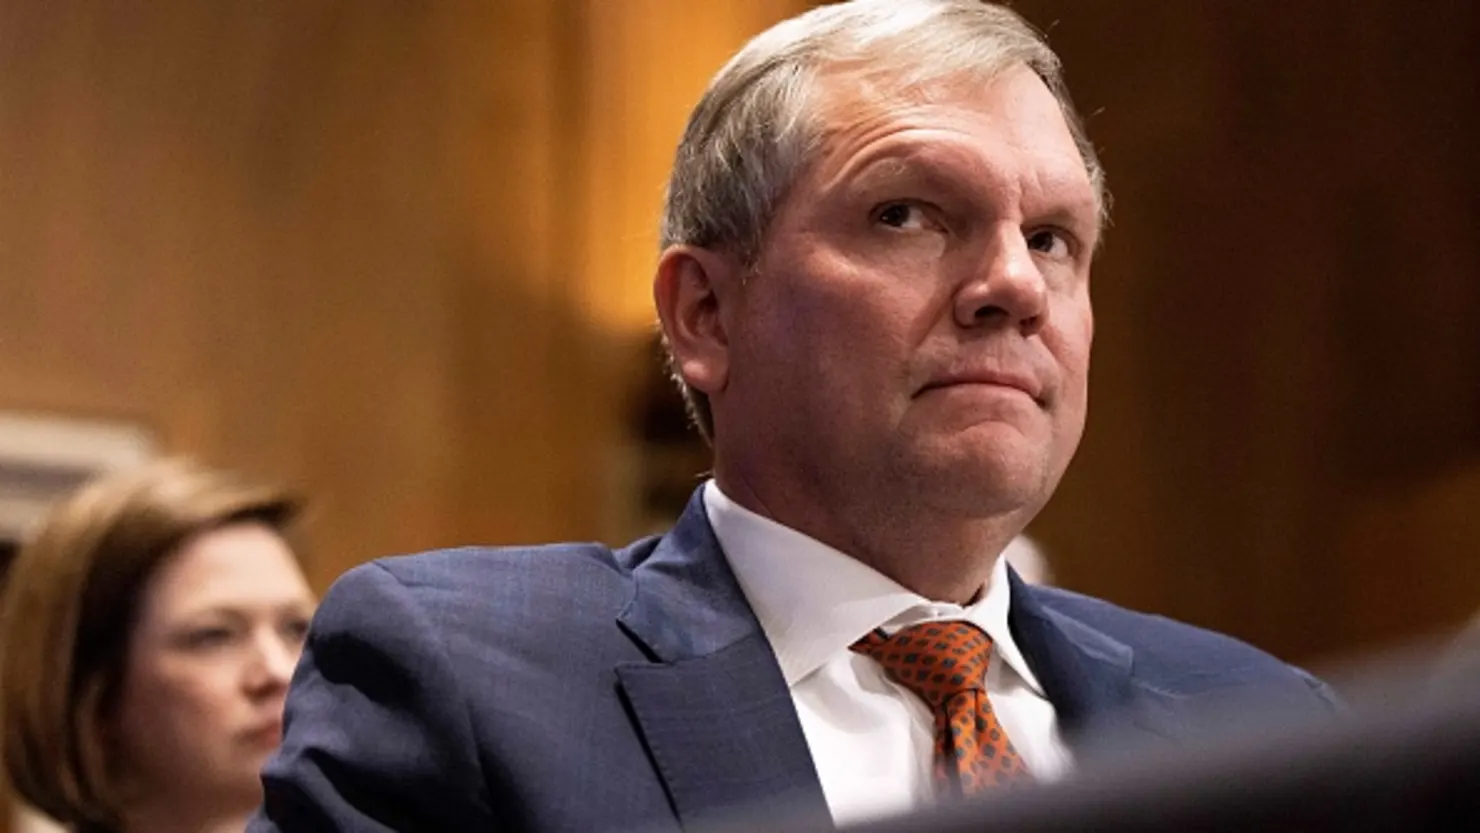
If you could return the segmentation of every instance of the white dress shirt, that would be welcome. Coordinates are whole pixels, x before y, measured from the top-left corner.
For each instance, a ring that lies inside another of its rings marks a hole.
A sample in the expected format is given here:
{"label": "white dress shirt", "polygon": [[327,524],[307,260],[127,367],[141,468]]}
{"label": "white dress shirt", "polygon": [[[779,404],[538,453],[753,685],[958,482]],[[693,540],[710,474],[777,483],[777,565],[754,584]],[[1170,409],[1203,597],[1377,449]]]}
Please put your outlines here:
{"label": "white dress shirt", "polygon": [[1007,619],[1010,596],[1005,561],[999,558],[985,592],[970,606],[927,600],[844,553],[737,505],[711,480],[704,488],[705,510],[724,552],[777,657],[796,708],[834,822],[845,824],[902,812],[930,801],[933,795],[934,717],[929,707],[908,689],[891,681],[877,661],[851,651],[850,645],[877,626],[888,632],[923,621],[966,620],[982,628],[994,641],[986,676],[987,694],[1000,722],[1031,773],[1041,782],[1059,778],[1072,763],[1059,731],[1055,710],[1014,642]]}

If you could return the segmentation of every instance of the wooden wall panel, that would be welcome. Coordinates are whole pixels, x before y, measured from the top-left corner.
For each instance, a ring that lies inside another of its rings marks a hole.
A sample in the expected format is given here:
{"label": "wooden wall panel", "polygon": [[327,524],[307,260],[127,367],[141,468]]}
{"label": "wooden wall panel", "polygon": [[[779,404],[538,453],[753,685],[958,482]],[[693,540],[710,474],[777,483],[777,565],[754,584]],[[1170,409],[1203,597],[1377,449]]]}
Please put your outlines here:
{"label": "wooden wall panel", "polygon": [[0,22],[0,345],[0,406],[119,414],[153,424],[170,448],[299,483],[314,499],[315,579],[321,587],[346,567],[377,554],[451,543],[594,535],[600,494],[584,469],[593,439],[609,432],[568,416],[612,412],[583,392],[590,371],[578,347],[603,341],[563,308],[573,264],[561,254],[581,244],[560,234],[560,208],[579,202],[561,177],[558,99],[571,82],[570,68],[552,64],[569,24],[557,4],[440,4],[355,3],[201,4],[181,1],[128,10],[108,5],[8,3]]}
{"label": "wooden wall panel", "polygon": [[1477,564],[1480,534],[1480,461],[1467,467],[1438,472],[1419,481],[1398,484],[1347,500],[1338,514],[1333,550],[1345,568],[1332,573],[1328,580],[1338,599],[1337,615],[1352,628],[1342,637],[1346,651],[1355,656],[1425,636],[1447,641],[1452,630],[1480,613],[1480,568]]}
{"label": "wooden wall panel", "polygon": [[[1480,15],[1473,5],[1446,1],[1415,10],[1380,2],[1273,4],[1215,0],[1190,5],[1138,0],[1092,3],[1023,0],[1015,5],[1051,34],[1104,159],[1118,200],[1115,224],[1094,281],[1099,327],[1089,434],[1059,498],[1037,525],[1069,584],[1244,636],[1288,656],[1302,658],[1350,652],[1375,640],[1393,641],[1458,622],[1458,591],[1439,592],[1431,577],[1467,578],[1472,607],[1480,607],[1474,540],[1437,534],[1441,515],[1418,509],[1454,469],[1474,464],[1480,439],[1480,300],[1476,141],[1480,101],[1469,79],[1480,75]],[[1429,526],[1411,535],[1367,536],[1374,518],[1422,517]],[[1373,605],[1373,587],[1409,577],[1426,589],[1394,596],[1390,606]]]}
{"label": "wooden wall panel", "polygon": [[633,526],[624,491],[630,463],[628,407],[635,374],[652,366],[639,351],[652,326],[650,284],[663,179],[686,111],[713,70],[750,34],[800,6],[790,0],[706,4],[644,0],[642,8],[584,1],[421,4],[336,2],[212,4],[165,0],[142,9],[10,1],[0,12],[0,407],[117,414],[153,424],[168,447],[299,483],[314,498],[315,579],[320,586],[364,557],[442,544],[626,535]]}
{"label": "wooden wall panel", "polygon": [[634,528],[628,409],[636,375],[652,366],[638,351],[651,328],[650,282],[663,177],[685,112],[709,75],[746,36],[797,7],[797,3],[643,1],[639,15],[627,4],[567,0],[421,4],[340,0],[224,4],[174,0],[128,6],[0,0],[0,408],[116,416],[146,422],[168,448],[298,485],[311,497],[312,580],[321,590],[343,570],[369,557],[442,545],[625,536]]}

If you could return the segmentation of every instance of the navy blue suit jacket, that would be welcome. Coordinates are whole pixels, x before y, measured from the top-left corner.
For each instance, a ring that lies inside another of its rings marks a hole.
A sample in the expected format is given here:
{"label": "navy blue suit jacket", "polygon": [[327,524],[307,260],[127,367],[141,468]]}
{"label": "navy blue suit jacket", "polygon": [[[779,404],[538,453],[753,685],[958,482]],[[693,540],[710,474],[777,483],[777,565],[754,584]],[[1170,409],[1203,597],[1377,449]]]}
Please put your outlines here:
{"label": "navy blue suit jacket", "polygon": [[[347,572],[329,591],[315,618],[288,700],[284,745],[264,770],[265,801],[248,833],[321,833],[325,831],[529,831],[672,830],[724,819],[737,809],[762,803],[824,824],[829,816],[804,736],[771,647],[722,555],[697,492],[672,532],[616,551],[594,544],[454,550],[377,561]],[[1253,686],[1301,708],[1327,710],[1330,700],[1322,685],[1301,672],[1236,640],[1064,591],[1027,586],[1013,576],[1009,623],[1056,710],[1067,742],[1083,755],[1094,736],[1179,737],[1194,729],[1202,699]]]}

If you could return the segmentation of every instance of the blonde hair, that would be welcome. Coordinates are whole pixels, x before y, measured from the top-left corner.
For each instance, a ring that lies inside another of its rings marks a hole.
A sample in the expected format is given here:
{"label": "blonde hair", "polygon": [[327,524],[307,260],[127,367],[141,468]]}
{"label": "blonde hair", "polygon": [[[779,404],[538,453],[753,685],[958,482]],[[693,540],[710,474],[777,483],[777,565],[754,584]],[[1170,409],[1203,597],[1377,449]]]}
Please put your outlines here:
{"label": "blonde hair", "polygon": [[93,481],[53,509],[33,539],[22,547],[9,571],[0,608],[0,719],[4,772],[12,786],[27,801],[64,823],[105,829],[116,824],[121,805],[120,779],[127,763],[114,760],[103,729],[118,696],[127,660],[127,650],[140,596],[159,566],[193,535],[228,524],[257,521],[282,530],[300,510],[297,500],[278,490],[249,484],[183,460],[170,460]]}

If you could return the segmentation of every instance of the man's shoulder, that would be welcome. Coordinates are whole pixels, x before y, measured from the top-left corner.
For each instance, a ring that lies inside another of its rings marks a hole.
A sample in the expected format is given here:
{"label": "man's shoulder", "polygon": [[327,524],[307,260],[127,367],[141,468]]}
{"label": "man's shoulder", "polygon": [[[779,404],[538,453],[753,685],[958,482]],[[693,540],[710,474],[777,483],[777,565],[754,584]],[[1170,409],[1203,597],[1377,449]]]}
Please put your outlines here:
{"label": "man's shoulder", "polygon": [[384,557],[357,566],[336,579],[325,599],[325,608],[358,610],[359,615],[375,616],[376,601],[391,595],[403,600],[438,624],[512,624],[521,618],[549,618],[555,610],[569,622],[591,615],[609,622],[632,596],[632,571],[652,549],[657,539],[645,539],[618,550],[599,543],[566,543],[529,546],[460,547]]}
{"label": "man's shoulder", "polygon": [[1289,684],[1304,688],[1318,688],[1321,684],[1304,671],[1240,639],[1163,616],[1136,611],[1096,598],[1058,588],[1030,587],[1036,602],[1049,614],[1088,629],[1121,644],[1133,651],[1135,676],[1144,680],[1150,679],[1182,695],[1234,687]]}
{"label": "man's shoulder", "polygon": [[657,539],[645,539],[618,550],[596,542],[557,543],[523,546],[470,546],[383,557],[356,569],[382,569],[403,583],[415,587],[441,587],[462,589],[490,585],[506,588],[510,586],[543,585],[560,578],[623,583],[630,580],[631,570]]}

